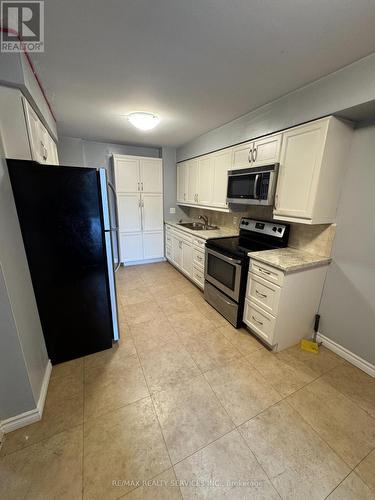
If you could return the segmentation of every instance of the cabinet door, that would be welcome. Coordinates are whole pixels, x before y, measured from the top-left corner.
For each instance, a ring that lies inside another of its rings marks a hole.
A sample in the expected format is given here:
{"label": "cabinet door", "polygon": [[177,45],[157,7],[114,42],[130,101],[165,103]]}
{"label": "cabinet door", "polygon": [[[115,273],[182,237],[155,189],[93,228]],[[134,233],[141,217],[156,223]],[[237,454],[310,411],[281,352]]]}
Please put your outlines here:
{"label": "cabinet door", "polygon": [[125,233],[120,234],[121,257],[121,261],[124,263],[135,261],[139,261],[143,260],[143,247],[142,232],[136,233]]}
{"label": "cabinet door", "polygon": [[197,204],[198,186],[198,160],[194,159],[187,162],[187,188],[188,186],[186,201],[191,204]]}
{"label": "cabinet door", "polygon": [[210,206],[212,202],[213,192],[213,162],[210,156],[205,156],[198,159],[198,190],[196,201],[201,205]]}
{"label": "cabinet door", "polygon": [[163,231],[155,231],[151,232],[143,233],[143,259],[153,259],[160,258],[164,257],[163,232]]}
{"label": "cabinet door", "polygon": [[46,160],[43,159],[44,154],[42,138],[42,125],[36,113],[27,101],[26,99],[23,99],[23,103],[26,121],[29,138],[32,160],[42,163]]}
{"label": "cabinet door", "polygon": [[45,154],[46,158],[45,162],[49,164],[58,164],[58,160],[56,143],[55,142],[50,135],[46,129],[44,129],[43,134],[43,143],[45,147]]}
{"label": "cabinet door", "polygon": [[140,196],[137,192],[137,194],[118,194],[117,197],[119,217],[119,232],[136,232],[142,230],[141,219],[141,201]]}
{"label": "cabinet door", "polygon": [[163,229],[163,196],[158,194],[143,193],[141,196],[142,216],[142,226],[144,231],[159,231]]}
{"label": "cabinet door", "polygon": [[187,195],[187,170],[188,166],[186,161],[177,165],[177,200],[178,202],[182,202],[186,201]]}
{"label": "cabinet door", "polygon": [[116,191],[119,193],[138,193],[140,190],[140,176],[139,172],[140,166],[140,160],[135,158],[126,158],[128,157],[121,158],[114,156],[114,163],[115,177]]}
{"label": "cabinet door", "polygon": [[248,168],[252,166],[252,155],[251,153],[255,142],[251,141],[238,146],[233,149],[233,156],[232,169]]}
{"label": "cabinet door", "polygon": [[172,235],[172,251],[173,261],[176,266],[181,267],[182,263],[182,242],[176,235]]}
{"label": "cabinet door", "polygon": [[281,150],[279,175],[276,193],[274,215],[292,216],[297,218],[308,219],[312,217],[312,212],[324,147],[325,139],[327,128],[327,122],[321,122],[310,124],[292,129],[283,134],[283,141]]}
{"label": "cabinet door", "polygon": [[226,196],[227,194],[227,182],[228,176],[227,172],[231,167],[231,150],[216,154],[212,157],[213,169],[213,190],[212,205],[216,207],[227,208]]}
{"label": "cabinet door", "polygon": [[278,134],[272,136],[257,140],[254,142],[253,155],[253,159],[252,166],[256,167],[257,166],[278,163],[280,155],[280,150],[282,138],[282,134]]}
{"label": "cabinet door", "polygon": [[162,159],[153,159],[140,159],[140,173],[141,191],[147,193],[156,193],[161,194],[163,191]]}
{"label": "cabinet door", "polygon": [[181,267],[184,272],[190,277],[192,276],[193,270],[193,260],[192,245],[189,243],[183,240],[181,240],[181,248],[182,252],[181,261]]}

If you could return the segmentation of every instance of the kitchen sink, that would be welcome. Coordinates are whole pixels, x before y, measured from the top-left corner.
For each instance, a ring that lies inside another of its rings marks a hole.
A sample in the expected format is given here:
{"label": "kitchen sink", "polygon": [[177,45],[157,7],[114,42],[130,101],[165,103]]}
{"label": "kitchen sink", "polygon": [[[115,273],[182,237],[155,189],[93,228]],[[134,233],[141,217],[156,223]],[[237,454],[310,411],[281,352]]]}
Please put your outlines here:
{"label": "kitchen sink", "polygon": [[200,230],[212,230],[219,229],[218,226],[208,225],[202,223],[196,222],[181,222],[177,224],[179,225],[186,228],[199,231]]}

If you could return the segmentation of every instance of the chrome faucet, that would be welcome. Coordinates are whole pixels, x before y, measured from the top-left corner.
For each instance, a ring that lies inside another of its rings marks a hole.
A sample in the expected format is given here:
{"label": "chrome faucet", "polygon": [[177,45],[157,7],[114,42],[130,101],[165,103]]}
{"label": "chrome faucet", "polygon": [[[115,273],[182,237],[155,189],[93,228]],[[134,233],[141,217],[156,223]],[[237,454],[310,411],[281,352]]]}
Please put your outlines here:
{"label": "chrome faucet", "polygon": [[202,219],[204,222],[205,227],[207,227],[209,225],[208,222],[208,217],[203,215],[199,215],[198,218],[198,219]]}

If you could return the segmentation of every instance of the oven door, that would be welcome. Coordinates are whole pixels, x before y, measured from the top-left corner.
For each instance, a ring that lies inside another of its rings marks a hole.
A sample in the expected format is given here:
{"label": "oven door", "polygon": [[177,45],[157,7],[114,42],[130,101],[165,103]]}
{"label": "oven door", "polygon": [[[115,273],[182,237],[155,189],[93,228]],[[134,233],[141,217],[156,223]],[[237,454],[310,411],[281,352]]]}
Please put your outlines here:
{"label": "oven door", "polygon": [[229,257],[209,248],[206,248],[205,259],[205,279],[231,298],[237,302],[239,301],[241,274],[241,260]]}

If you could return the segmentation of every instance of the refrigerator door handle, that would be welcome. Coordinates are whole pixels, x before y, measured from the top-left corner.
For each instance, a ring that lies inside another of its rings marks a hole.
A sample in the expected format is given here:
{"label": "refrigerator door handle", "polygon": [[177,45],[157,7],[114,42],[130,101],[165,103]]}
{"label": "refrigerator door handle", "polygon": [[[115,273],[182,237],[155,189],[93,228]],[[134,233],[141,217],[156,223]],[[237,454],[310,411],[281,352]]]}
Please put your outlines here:
{"label": "refrigerator door handle", "polygon": [[121,265],[120,243],[119,222],[118,206],[117,201],[116,191],[112,183],[108,181],[108,186],[111,190],[113,192],[114,198],[115,213],[116,221],[116,227],[111,229],[116,231],[117,234],[116,241],[117,248],[118,262],[114,270],[114,273],[118,271]]}

